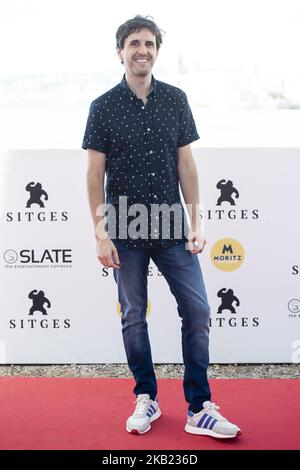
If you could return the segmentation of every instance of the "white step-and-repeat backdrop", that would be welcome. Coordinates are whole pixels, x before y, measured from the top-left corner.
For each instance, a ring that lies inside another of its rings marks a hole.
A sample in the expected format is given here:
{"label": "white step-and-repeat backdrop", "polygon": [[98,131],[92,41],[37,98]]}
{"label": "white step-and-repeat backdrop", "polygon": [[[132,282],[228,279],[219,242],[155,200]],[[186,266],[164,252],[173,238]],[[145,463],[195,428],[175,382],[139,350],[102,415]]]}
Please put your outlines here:
{"label": "white step-and-repeat backdrop", "polygon": [[[102,267],[96,257],[93,227],[88,205],[86,189],[86,152],[82,150],[3,151],[0,155],[0,228],[1,238],[0,363],[87,363],[126,362],[122,341],[120,317],[116,287],[111,270]],[[299,201],[300,149],[230,148],[224,149],[194,149],[194,156],[199,169],[201,196],[207,241],[205,251],[199,256],[211,306],[210,362],[222,363],[300,362],[300,298]],[[148,321],[154,363],[182,362],[179,318],[174,300],[164,279],[152,262],[149,267],[149,290]]]}

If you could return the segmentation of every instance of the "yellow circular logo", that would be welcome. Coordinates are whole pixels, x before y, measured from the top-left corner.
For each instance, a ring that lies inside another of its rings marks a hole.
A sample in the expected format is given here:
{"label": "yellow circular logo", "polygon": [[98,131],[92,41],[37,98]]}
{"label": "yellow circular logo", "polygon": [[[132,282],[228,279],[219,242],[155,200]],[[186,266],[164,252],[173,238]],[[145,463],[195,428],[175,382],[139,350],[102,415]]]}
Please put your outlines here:
{"label": "yellow circular logo", "polygon": [[[146,317],[148,317],[150,313],[151,309],[151,306],[150,301],[148,301],[147,306]],[[121,305],[118,301],[117,303],[117,312],[120,317],[121,315]]]}
{"label": "yellow circular logo", "polygon": [[218,240],[213,246],[211,250],[211,260],[215,267],[220,270],[228,272],[233,271],[239,268],[243,262],[245,257],[245,252],[243,247],[240,242],[234,239],[230,238],[223,238],[225,239]]}

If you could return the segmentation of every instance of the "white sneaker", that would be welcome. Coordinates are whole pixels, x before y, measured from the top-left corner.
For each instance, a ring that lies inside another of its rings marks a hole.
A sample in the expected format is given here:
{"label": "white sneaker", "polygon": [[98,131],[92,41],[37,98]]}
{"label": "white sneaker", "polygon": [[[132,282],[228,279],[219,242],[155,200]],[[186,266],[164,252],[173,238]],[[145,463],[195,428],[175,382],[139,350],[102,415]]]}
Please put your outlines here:
{"label": "white sneaker", "polygon": [[188,417],[187,422],[185,427],[185,431],[189,433],[201,435],[205,435],[217,438],[233,438],[240,434],[241,434],[241,430],[235,425],[231,423],[224,417],[220,413],[216,411],[219,407],[209,401],[203,402],[203,410],[197,413],[193,413],[192,411],[188,411]]}
{"label": "white sneaker", "polygon": [[134,412],[128,419],[126,423],[126,429],[129,433],[136,434],[143,434],[147,432],[151,429],[151,422],[157,419],[161,416],[161,412],[159,408],[158,402],[151,400],[149,394],[140,394],[134,403],[136,403],[136,407]]}

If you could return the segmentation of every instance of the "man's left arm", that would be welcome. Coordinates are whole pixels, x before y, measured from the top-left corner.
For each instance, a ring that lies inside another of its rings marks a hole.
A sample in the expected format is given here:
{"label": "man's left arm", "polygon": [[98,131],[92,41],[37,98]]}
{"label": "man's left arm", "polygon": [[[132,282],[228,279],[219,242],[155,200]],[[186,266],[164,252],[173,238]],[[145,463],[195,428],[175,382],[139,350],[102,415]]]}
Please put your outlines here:
{"label": "man's left arm", "polygon": [[202,252],[206,243],[200,218],[199,209],[199,181],[197,169],[195,162],[193,158],[190,144],[178,148],[178,170],[180,185],[187,209],[189,216],[191,225],[188,234],[188,248],[193,255]]}

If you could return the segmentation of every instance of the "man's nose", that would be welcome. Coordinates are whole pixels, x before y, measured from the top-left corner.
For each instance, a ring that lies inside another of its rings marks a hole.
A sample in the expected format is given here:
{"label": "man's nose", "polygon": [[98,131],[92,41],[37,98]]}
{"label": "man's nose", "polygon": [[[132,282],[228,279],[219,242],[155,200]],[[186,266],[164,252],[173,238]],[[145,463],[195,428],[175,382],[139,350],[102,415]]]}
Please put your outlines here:
{"label": "man's nose", "polygon": [[146,45],[142,43],[141,45],[140,43],[139,52],[141,55],[145,55],[147,54],[147,50]]}

